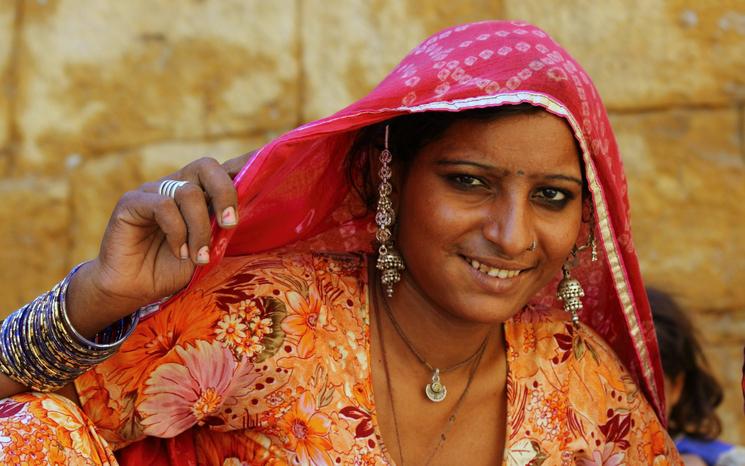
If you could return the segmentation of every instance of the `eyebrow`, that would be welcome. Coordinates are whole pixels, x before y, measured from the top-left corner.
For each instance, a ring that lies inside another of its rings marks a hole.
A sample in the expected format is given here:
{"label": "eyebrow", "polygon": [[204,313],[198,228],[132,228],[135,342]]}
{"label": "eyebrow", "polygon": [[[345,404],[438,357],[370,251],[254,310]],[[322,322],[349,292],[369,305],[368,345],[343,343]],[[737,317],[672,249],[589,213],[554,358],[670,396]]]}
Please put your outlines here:
{"label": "eyebrow", "polygon": [[[511,171],[506,169],[501,169],[495,166],[480,163],[468,160],[447,159],[437,161],[438,165],[448,166],[453,165],[466,165],[475,167],[483,170],[494,171],[499,171],[503,177],[511,174]],[[531,178],[542,178],[554,180],[562,180],[577,183],[580,187],[584,185],[579,178],[562,174],[549,174],[547,175],[537,174],[535,175],[530,175]]]}

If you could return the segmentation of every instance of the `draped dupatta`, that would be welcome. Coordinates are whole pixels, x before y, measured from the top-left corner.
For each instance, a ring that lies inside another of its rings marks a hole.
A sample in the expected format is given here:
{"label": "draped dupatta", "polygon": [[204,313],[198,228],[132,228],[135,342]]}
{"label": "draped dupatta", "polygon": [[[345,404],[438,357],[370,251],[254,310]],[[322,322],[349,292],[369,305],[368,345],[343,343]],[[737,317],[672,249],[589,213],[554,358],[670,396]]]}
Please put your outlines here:
{"label": "draped dupatta", "polygon": [[[591,262],[589,253],[581,254],[573,275],[582,282],[586,294],[580,318],[605,338],[627,366],[660,418],[664,418],[662,375],[652,321],[631,237],[626,183],[619,151],[603,104],[594,85],[580,65],[545,32],[529,24],[516,21],[486,21],[449,28],[430,37],[415,49],[367,96],[331,116],[294,129],[264,146],[236,177],[240,223],[233,231],[213,228],[212,263],[196,272],[192,285],[219,263],[220,257],[256,253],[293,245],[299,248],[322,251],[372,251],[374,227],[370,213],[360,215],[360,203],[347,181],[344,162],[358,129],[407,113],[433,111],[459,112],[469,109],[525,103],[536,105],[567,120],[579,144],[594,213],[594,232],[598,241],[599,261]],[[560,274],[533,301],[560,307],[554,295]],[[580,239],[588,237],[587,225]]]}

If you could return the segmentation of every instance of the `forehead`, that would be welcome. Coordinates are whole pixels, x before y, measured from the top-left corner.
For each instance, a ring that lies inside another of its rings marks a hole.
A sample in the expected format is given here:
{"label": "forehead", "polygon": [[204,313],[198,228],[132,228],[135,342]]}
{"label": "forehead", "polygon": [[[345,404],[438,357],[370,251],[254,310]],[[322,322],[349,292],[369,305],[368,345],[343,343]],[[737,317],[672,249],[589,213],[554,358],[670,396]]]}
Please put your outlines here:
{"label": "forehead", "polygon": [[467,118],[457,119],[441,136],[424,147],[420,153],[423,159],[454,158],[465,158],[509,169],[539,169],[543,171],[553,168],[580,173],[580,155],[579,146],[566,120],[546,111],[499,115],[488,118]]}

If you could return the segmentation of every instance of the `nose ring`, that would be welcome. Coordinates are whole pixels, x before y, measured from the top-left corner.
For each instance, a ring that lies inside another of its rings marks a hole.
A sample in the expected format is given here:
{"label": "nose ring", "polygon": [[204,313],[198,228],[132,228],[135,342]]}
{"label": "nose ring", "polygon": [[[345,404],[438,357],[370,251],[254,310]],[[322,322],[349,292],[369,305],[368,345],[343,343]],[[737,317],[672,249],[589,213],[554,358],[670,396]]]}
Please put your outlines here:
{"label": "nose ring", "polygon": [[531,242],[531,243],[529,247],[528,246],[527,251],[531,251],[531,252],[535,250],[537,246],[537,243],[535,239]]}

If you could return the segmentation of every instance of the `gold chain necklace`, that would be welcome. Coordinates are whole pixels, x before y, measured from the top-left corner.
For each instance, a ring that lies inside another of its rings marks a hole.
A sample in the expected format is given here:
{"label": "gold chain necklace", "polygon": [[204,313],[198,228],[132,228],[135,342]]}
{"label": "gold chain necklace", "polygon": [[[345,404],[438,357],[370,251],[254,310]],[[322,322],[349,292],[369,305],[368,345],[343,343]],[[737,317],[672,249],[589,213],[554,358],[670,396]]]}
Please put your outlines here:
{"label": "gold chain necklace", "polygon": [[[437,444],[424,463],[425,466],[429,465],[446,441],[447,435],[457,419],[457,415],[470,388],[486,348],[486,343],[491,333],[490,331],[479,348],[468,360],[475,359],[474,363],[471,368],[465,387],[448,417],[445,425],[439,435]],[[398,451],[401,462],[400,466],[404,466],[404,460],[400,434],[393,393],[387,355],[383,340],[382,329],[382,324],[379,311],[378,300],[379,287],[377,287],[373,296],[375,307],[375,315],[378,332],[378,339],[381,350],[389,400],[391,404],[391,408]],[[386,311],[392,323],[396,328],[397,324],[392,317],[389,306],[385,303]],[[414,352],[413,347],[408,347]]]}
{"label": "gold chain necklace", "polygon": [[413,344],[403,331],[393,314],[389,304],[386,298],[382,296],[382,299],[385,311],[393,326],[399,336],[419,362],[432,372],[431,382],[425,386],[425,394],[430,401],[435,402],[440,402],[444,400],[447,395],[447,388],[442,382],[439,375],[453,371],[473,361],[486,345],[489,335],[486,336],[476,351],[465,359],[453,365],[441,370],[432,366],[416,349]]}

